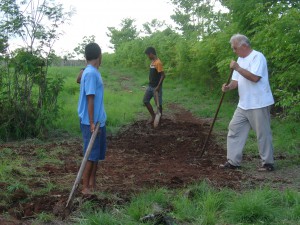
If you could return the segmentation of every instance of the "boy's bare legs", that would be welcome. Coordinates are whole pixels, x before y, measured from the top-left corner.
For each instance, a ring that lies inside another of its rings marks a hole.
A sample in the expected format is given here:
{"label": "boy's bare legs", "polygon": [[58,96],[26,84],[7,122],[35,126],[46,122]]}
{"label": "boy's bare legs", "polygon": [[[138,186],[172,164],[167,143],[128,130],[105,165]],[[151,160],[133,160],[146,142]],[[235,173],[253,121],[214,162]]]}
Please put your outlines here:
{"label": "boy's bare legs", "polygon": [[91,161],[87,161],[87,163],[83,172],[83,183],[82,194],[86,195],[91,194],[91,190],[89,188],[89,182],[93,167],[93,162]]}
{"label": "boy's bare legs", "polygon": [[149,123],[153,123],[155,118],[155,114],[152,106],[150,103],[145,103],[145,105],[149,112],[152,118],[150,122],[149,120]]}
{"label": "boy's bare legs", "polygon": [[93,162],[92,167],[92,169],[89,180],[89,185],[90,191],[94,192],[96,188],[96,174],[97,170],[98,162]]}

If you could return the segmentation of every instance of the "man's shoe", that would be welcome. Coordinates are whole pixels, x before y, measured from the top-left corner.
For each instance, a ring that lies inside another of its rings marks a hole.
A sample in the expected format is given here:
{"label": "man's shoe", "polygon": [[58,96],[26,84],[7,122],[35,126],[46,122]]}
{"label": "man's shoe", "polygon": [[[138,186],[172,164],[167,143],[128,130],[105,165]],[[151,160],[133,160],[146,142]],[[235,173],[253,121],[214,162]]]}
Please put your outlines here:
{"label": "man's shoe", "polygon": [[274,166],[271,164],[264,164],[263,166],[258,169],[258,171],[263,172],[268,171],[266,172],[273,171],[274,171]]}
{"label": "man's shoe", "polygon": [[225,164],[221,164],[219,167],[223,169],[238,169],[241,167],[239,166],[235,166],[231,164],[227,161]]}

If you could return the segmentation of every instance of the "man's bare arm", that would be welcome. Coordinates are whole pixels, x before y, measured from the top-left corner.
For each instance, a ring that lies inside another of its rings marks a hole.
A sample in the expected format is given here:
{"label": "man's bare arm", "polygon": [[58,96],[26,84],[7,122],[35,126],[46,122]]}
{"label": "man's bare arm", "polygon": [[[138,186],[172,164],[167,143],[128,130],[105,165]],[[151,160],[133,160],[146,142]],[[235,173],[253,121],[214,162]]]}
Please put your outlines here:
{"label": "man's bare arm", "polygon": [[247,70],[242,68],[243,67],[240,67],[238,63],[234,61],[231,61],[230,66],[231,69],[233,69],[239,73],[244,77],[249,80],[256,83],[257,82],[259,81],[261,77],[254,74]]}

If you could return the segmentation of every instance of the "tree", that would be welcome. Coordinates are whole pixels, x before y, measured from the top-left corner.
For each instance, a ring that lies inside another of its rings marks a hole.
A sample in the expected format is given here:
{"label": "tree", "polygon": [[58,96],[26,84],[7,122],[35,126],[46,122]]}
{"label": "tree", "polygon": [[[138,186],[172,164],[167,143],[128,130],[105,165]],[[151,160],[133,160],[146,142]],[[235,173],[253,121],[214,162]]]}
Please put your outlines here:
{"label": "tree", "polygon": [[121,29],[118,30],[117,28],[113,27],[108,27],[109,33],[107,33],[107,36],[110,37],[110,41],[113,46],[113,47],[116,51],[120,45],[126,42],[131,41],[137,38],[139,34],[135,25],[134,24],[135,20],[134,19],[126,18],[124,20],[123,18],[121,25]]}
{"label": "tree", "polygon": [[[61,77],[48,77],[48,67],[54,56],[53,45],[60,37],[64,33],[58,28],[69,20],[73,12],[65,12],[63,8],[62,4],[58,4],[53,0],[24,0],[20,1],[14,0],[0,0],[1,17],[0,26],[1,39],[5,40],[1,46],[1,50],[4,54],[4,57],[0,58],[0,67],[2,79],[0,83],[0,111],[2,112],[0,116],[0,136],[6,139],[17,137],[18,138],[45,134],[45,132],[53,123],[58,114],[57,96],[62,87],[63,81]],[[23,46],[13,51],[9,50],[9,44],[17,39],[23,40]]]}
{"label": "tree", "polygon": [[166,25],[165,21],[160,21],[156,19],[154,19],[150,22],[147,22],[143,24],[144,31],[143,32],[148,35],[154,34],[153,33],[163,29],[164,27],[165,29],[167,25]]}
{"label": "tree", "polygon": [[203,37],[211,34],[215,32],[220,30],[220,21],[226,19],[221,12],[214,12],[214,5],[212,1],[206,0],[170,0],[176,6],[175,13],[171,17],[178,26],[177,29],[182,32],[185,37],[194,37],[198,39],[202,39]]}
{"label": "tree", "polygon": [[90,43],[95,42],[95,36],[93,35],[89,36],[84,36],[82,42],[80,43],[78,43],[77,47],[74,48],[74,51],[79,57],[84,56],[85,50],[85,46]]}

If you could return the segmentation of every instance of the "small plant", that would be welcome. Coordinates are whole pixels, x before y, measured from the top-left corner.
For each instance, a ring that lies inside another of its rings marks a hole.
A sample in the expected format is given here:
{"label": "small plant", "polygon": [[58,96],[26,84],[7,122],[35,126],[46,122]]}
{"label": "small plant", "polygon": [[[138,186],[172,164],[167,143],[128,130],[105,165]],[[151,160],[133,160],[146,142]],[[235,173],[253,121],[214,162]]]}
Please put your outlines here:
{"label": "small plant", "polygon": [[137,221],[142,217],[148,214],[155,213],[153,212],[157,209],[154,209],[155,205],[161,207],[162,209],[167,205],[168,201],[167,191],[164,189],[159,189],[155,190],[155,189],[142,194],[135,196],[132,200],[127,210],[127,212],[133,219]]}
{"label": "small plant", "polygon": [[36,215],[36,221],[35,221],[31,224],[36,225],[38,225],[42,223],[46,223],[54,221],[54,217],[55,219],[54,215],[43,212]]}

